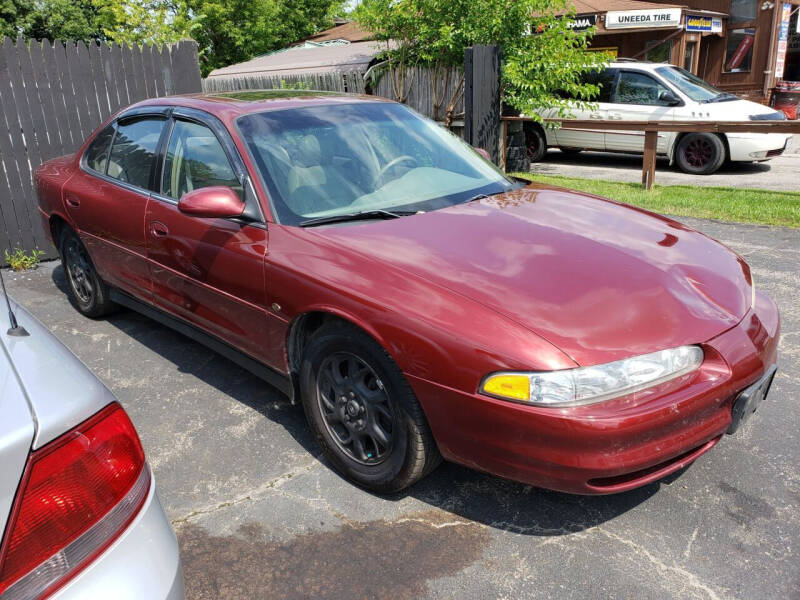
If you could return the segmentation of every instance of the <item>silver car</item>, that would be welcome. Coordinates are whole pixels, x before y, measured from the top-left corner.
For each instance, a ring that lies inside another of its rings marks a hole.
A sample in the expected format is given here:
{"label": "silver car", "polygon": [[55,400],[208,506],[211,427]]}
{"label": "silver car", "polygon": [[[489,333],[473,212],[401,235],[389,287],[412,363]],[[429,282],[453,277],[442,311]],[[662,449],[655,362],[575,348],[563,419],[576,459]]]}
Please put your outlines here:
{"label": "silver car", "polygon": [[156,493],[154,482],[137,434],[129,418],[110,391],[71,352],[27,312],[0,293],[0,532],[4,532],[0,549],[0,600],[55,598],[61,600],[184,599],[184,588],[177,540]]}

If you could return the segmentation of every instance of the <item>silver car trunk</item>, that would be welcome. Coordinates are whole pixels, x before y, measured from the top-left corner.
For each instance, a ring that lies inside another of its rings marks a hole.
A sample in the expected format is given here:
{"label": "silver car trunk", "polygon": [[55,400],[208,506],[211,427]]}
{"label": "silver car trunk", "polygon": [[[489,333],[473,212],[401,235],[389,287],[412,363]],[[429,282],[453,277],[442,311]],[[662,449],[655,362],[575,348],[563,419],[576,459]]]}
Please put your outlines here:
{"label": "silver car trunk", "polygon": [[17,321],[29,333],[25,337],[8,336],[9,322],[5,301],[0,292],[0,531],[4,531],[11,506],[30,451],[41,447],[90,417],[114,399],[110,391],[90,372],[88,368],[39,322],[26,311],[12,302]]}
{"label": "silver car trunk", "polygon": [[8,325],[4,310],[0,319],[0,338],[3,342],[0,346],[0,532],[4,532],[9,514],[35,433],[34,421],[17,374],[10,361],[5,344],[7,339],[5,335]]}

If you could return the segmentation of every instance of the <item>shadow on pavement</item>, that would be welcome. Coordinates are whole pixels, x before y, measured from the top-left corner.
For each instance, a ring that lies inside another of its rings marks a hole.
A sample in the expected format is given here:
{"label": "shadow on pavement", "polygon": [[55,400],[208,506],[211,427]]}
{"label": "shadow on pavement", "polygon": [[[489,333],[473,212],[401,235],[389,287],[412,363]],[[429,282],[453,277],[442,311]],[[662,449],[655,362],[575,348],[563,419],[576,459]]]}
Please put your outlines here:
{"label": "shadow on pavement", "polygon": [[[681,471],[662,481],[625,493],[608,496],[579,496],[545,490],[498,478],[450,463],[445,463],[428,477],[403,493],[379,498],[395,502],[409,496],[434,507],[487,526],[520,534],[540,536],[559,536],[584,530],[603,523],[635,507],[655,494],[660,486],[680,476]],[[309,453],[320,456],[320,450],[308,428],[302,408],[298,406],[286,410],[290,400],[279,391],[229,360],[196,342],[133,311],[123,309],[105,318],[107,322],[170,362],[182,373],[187,373],[279,424]],[[66,294],[67,290],[64,269],[60,265],[53,270],[52,278],[56,286]],[[325,468],[333,470],[331,465],[321,456]],[[265,385],[272,391],[265,401]],[[340,476],[343,486],[352,484]]]}

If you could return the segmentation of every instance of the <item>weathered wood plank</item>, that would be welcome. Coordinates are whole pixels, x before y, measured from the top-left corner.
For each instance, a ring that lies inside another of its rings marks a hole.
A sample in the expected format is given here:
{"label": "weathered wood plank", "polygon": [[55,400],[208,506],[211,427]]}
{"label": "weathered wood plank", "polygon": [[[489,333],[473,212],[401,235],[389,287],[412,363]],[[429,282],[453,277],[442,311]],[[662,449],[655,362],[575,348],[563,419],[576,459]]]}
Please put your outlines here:
{"label": "weathered wood plank", "polygon": [[44,124],[43,129],[46,133],[47,143],[40,145],[41,158],[45,161],[63,154],[64,144],[62,140],[62,132],[56,121],[57,110],[53,91],[50,86],[47,68],[43,61],[43,43],[30,40],[29,46],[33,75],[36,85]]}
{"label": "weathered wood plank", "polygon": [[69,144],[64,147],[65,152],[73,152],[82,141],[82,136],[80,128],[80,118],[76,106],[75,94],[69,72],[66,47],[63,42],[55,41],[53,48],[53,54],[56,70],[51,81],[51,85],[55,84],[55,89],[61,91],[62,99],[64,106],[64,119],[60,125],[64,130],[69,132]]}
{"label": "weathered wood plank", "polygon": [[121,108],[134,103],[138,100],[136,89],[135,78],[132,61],[131,49],[127,44],[123,44],[120,48],[121,56],[121,60],[123,68],[122,80],[125,84],[127,100],[123,104]]}
{"label": "weathered wood plank", "polygon": [[69,74],[74,93],[75,107],[79,117],[79,139],[75,148],[76,151],[98,124],[97,117],[98,112],[96,95],[88,63],[88,54],[84,49],[84,53],[79,52],[81,43],[69,43],[66,47],[66,55],[69,68]]}
{"label": "weathered wood plank", "polygon": [[178,94],[195,93],[201,91],[201,83],[197,55],[197,45],[194,41],[184,40],[173,46],[171,53],[172,69],[172,76],[175,88],[173,93]]}
{"label": "weathered wood plank", "polygon": [[99,44],[90,41],[87,47],[87,51],[92,79],[94,84],[97,101],[98,113],[98,121],[103,122],[111,113],[108,90],[103,65],[103,61]]}
{"label": "weathered wood plank", "polygon": [[[70,128],[64,124],[69,120],[65,100],[65,95],[62,87],[56,58],[58,54],[57,48],[47,40],[42,41],[42,60],[47,73],[48,81],[54,104],[54,112],[48,124],[48,130],[57,128],[60,133],[61,145],[59,154],[66,154],[73,146]],[[61,45],[59,41],[55,44]]]}
{"label": "weathered wood plank", "polygon": [[99,126],[103,120],[100,113],[100,100],[101,96],[105,95],[105,88],[102,79],[98,82],[97,78],[94,75],[88,48],[84,42],[78,42],[77,47],[78,63],[81,73],[81,82],[85,87],[85,91],[88,108],[88,114],[84,126],[85,138]]}
{"label": "weathered wood plank", "polygon": [[0,124],[0,156],[2,156],[4,169],[8,182],[9,193],[2,198],[6,233],[9,238],[8,247],[36,248],[36,243],[26,204],[25,181],[28,170],[26,154],[20,121],[14,96],[14,86],[13,75],[17,61],[16,50],[8,37],[0,48],[0,80],[7,83],[0,87],[0,110],[2,117]]}
{"label": "weathered wood plank", "polygon": [[125,81],[125,74],[121,47],[115,43],[107,46],[103,44],[104,66],[105,78],[111,104],[111,113],[114,113],[121,108],[130,104],[128,97],[127,87]]}
{"label": "weathered wood plank", "polygon": [[[35,205],[36,200],[33,185],[32,168],[42,162],[39,150],[28,91],[29,86],[25,81],[22,73],[20,55],[27,55],[28,51],[24,40],[20,36],[15,47],[7,37],[4,44],[8,59],[7,69],[8,81],[15,106],[17,130],[11,132],[22,186],[22,196],[12,198],[18,213],[25,211],[25,221],[31,229],[35,245],[41,248],[47,247],[47,240],[44,235]],[[11,123],[13,115],[6,114],[7,123]]]}
{"label": "weathered wood plank", "polygon": [[37,77],[34,72],[33,55],[34,49],[39,46],[38,42],[31,40],[29,48],[25,43],[18,40],[17,45],[22,78],[25,83],[25,95],[28,109],[31,115],[32,129],[29,136],[26,131],[26,138],[32,138],[34,143],[36,155],[36,164],[44,160],[43,150],[47,148],[49,142],[43,107],[44,103],[39,93]]}
{"label": "weathered wood plank", "polygon": [[[15,193],[20,193],[21,185],[11,142],[9,126],[6,121],[5,96],[10,90],[10,86],[0,86],[0,161],[3,167],[0,171],[0,250],[9,250],[21,244],[20,231],[12,198]],[[4,49],[0,46],[0,77],[5,77],[7,70],[7,62],[8,58]]]}
{"label": "weathered wood plank", "polygon": [[133,95],[132,102],[138,102],[149,97],[146,84],[144,80],[143,58],[139,46],[134,45],[129,48],[130,54],[131,66],[133,77],[128,79],[130,87],[132,83]]}
{"label": "weathered wood plank", "polygon": [[151,96],[156,97],[162,97],[165,95],[163,78],[161,70],[160,55],[160,51],[157,46],[149,45],[144,47],[146,54],[145,61],[146,72],[150,82]]}

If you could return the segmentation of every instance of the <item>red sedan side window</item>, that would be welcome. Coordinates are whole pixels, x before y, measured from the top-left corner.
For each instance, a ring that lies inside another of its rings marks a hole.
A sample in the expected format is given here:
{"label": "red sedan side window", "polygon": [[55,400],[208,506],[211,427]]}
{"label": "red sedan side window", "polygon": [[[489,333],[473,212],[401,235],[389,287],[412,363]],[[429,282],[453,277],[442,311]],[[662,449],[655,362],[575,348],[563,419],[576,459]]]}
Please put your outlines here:
{"label": "red sedan side window", "polygon": [[161,118],[144,118],[132,121],[117,124],[117,132],[112,145],[107,170],[108,175],[122,181],[141,188],[148,189],[150,185],[150,175],[155,159],[155,153],[165,120]]}
{"label": "red sedan side window", "polygon": [[170,136],[162,177],[161,192],[168,197],[179,199],[187,192],[205,187],[216,186],[231,187],[242,199],[243,190],[219,141],[209,128],[201,124],[178,120],[175,124]]}
{"label": "red sedan side window", "polygon": [[87,149],[85,156],[85,163],[91,169],[105,175],[108,162],[108,155],[111,142],[114,133],[114,129],[113,125],[109,125],[98,134]]}

